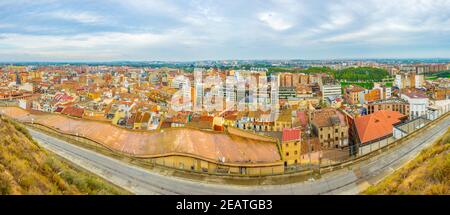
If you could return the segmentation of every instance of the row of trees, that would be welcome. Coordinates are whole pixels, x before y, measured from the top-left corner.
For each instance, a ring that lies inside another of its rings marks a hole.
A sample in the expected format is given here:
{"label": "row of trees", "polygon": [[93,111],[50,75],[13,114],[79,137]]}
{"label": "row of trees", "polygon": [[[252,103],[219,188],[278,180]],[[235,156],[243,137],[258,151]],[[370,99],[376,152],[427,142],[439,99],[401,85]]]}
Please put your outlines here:
{"label": "row of trees", "polygon": [[387,71],[383,69],[378,68],[366,67],[359,67],[355,68],[346,68],[342,70],[334,72],[334,77],[339,80],[354,81],[382,81],[382,79],[387,77],[389,75]]}
{"label": "row of trees", "polygon": [[384,69],[368,67],[347,68],[340,70],[335,70],[328,67],[311,67],[306,69],[296,68],[291,68],[276,67],[272,68],[269,68],[269,74],[280,72],[303,73],[311,74],[316,73],[324,73],[329,74],[333,76],[338,80],[353,81],[382,81],[382,79],[389,76],[388,72]]}
{"label": "row of trees", "polygon": [[445,70],[443,71],[435,72],[431,73],[430,71],[430,73],[426,73],[425,76],[429,77],[444,78],[450,78],[450,70]]}

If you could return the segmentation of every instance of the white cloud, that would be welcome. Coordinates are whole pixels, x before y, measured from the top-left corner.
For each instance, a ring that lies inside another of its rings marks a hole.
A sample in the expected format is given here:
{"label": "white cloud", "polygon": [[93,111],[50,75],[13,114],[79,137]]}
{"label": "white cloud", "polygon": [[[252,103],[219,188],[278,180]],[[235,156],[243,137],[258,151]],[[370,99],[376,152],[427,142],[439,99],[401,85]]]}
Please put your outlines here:
{"label": "white cloud", "polygon": [[[297,56],[304,50],[313,50],[319,57],[325,57],[330,53],[363,53],[365,49],[388,47],[389,54],[394,49],[404,50],[412,44],[422,49],[436,40],[440,41],[440,46],[448,49],[450,34],[450,0],[372,0],[350,1],[346,0],[320,1],[280,0],[261,1],[257,0],[237,1],[193,0],[186,1],[156,0],[125,0],[86,1],[83,7],[75,6],[68,0],[68,4],[61,4],[57,1],[41,5],[40,1],[20,0],[29,2],[28,7],[15,7],[13,1],[9,1],[7,9],[17,8],[17,13],[11,12],[7,18],[0,18],[0,32],[10,32],[0,36],[1,53],[11,52],[48,54],[52,53],[59,54],[66,52],[65,56],[91,58],[99,56],[145,56],[175,56],[180,59],[202,57],[214,58],[225,56],[233,59],[240,55],[250,59],[254,56],[278,56],[278,58]],[[64,22],[54,21],[59,19],[80,23],[84,25],[69,25]],[[91,26],[102,26],[95,29]],[[82,10],[89,7],[90,11]],[[17,47],[14,51],[11,46]]]}
{"label": "white cloud", "polygon": [[338,15],[333,15],[329,18],[329,22],[323,23],[320,27],[320,28],[328,30],[332,30],[336,29],[341,28],[349,24],[353,21],[353,17],[351,15],[345,14],[336,14]]}
{"label": "white cloud", "polygon": [[285,19],[279,14],[275,12],[265,12],[258,14],[258,19],[267,25],[274,30],[279,31],[283,31],[291,28],[292,26],[293,28],[293,23],[292,23]]}
{"label": "white cloud", "polygon": [[106,20],[103,16],[97,15],[87,12],[83,12],[63,11],[57,11],[59,12],[54,12],[46,14],[43,15],[45,15],[53,18],[66,20],[73,21],[81,23],[90,24],[97,24],[102,23]]}
{"label": "white cloud", "polygon": [[[4,47],[0,51],[0,55],[13,54],[27,56],[36,56],[40,58],[47,58],[56,57],[63,60],[88,60],[92,59],[113,60],[135,59],[136,60],[148,60],[149,56],[155,56],[154,50],[169,49],[178,49],[188,46],[200,47],[204,45],[203,40],[208,38],[197,37],[183,30],[170,30],[170,31],[159,33],[135,33],[109,32],[90,34],[66,35],[38,35],[16,34],[0,34],[0,47]],[[170,56],[172,54],[166,53]]]}

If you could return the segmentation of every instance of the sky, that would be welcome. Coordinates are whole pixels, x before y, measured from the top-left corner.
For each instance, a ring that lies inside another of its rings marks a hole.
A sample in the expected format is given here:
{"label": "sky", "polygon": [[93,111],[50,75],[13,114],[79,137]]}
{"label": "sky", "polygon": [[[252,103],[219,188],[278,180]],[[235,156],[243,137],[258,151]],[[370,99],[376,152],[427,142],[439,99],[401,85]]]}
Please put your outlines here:
{"label": "sky", "polygon": [[0,0],[0,61],[147,61],[161,60],[167,61],[255,59],[332,59],[355,58],[450,58],[450,0],[304,0],[173,0]]}

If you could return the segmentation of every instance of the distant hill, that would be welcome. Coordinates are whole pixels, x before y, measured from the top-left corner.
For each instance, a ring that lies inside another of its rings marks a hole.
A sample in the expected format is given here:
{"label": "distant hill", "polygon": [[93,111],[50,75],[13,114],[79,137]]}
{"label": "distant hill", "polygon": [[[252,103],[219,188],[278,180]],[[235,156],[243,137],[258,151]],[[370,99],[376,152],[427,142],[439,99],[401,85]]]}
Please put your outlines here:
{"label": "distant hill", "polygon": [[368,188],[364,193],[369,194],[428,194],[432,195],[441,194],[450,195],[450,128],[444,136],[439,139],[434,145],[424,150],[413,160],[404,167],[398,170],[377,185]]}
{"label": "distant hill", "polygon": [[27,130],[19,125],[4,118],[0,117],[0,194],[97,194],[128,194],[127,192],[93,175],[72,166],[55,155],[40,148],[38,144],[32,140]]}

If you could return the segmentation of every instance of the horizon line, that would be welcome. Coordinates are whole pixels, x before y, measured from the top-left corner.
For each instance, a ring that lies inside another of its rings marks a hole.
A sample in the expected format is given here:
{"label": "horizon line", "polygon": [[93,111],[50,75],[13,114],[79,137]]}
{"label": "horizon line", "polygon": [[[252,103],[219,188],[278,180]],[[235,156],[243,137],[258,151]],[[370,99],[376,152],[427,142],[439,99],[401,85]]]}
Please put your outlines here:
{"label": "horizon line", "polygon": [[92,61],[86,60],[68,60],[64,61],[54,60],[56,61],[48,60],[41,60],[13,61],[1,61],[0,59],[0,64],[28,63],[152,63],[156,62],[169,63],[186,63],[216,61],[355,61],[355,60],[359,61],[382,60],[446,60],[450,61],[450,57],[381,57],[367,58],[363,57],[361,58],[331,58],[303,59],[299,58],[281,59],[225,59],[191,60],[112,60],[108,61],[96,60]]}

